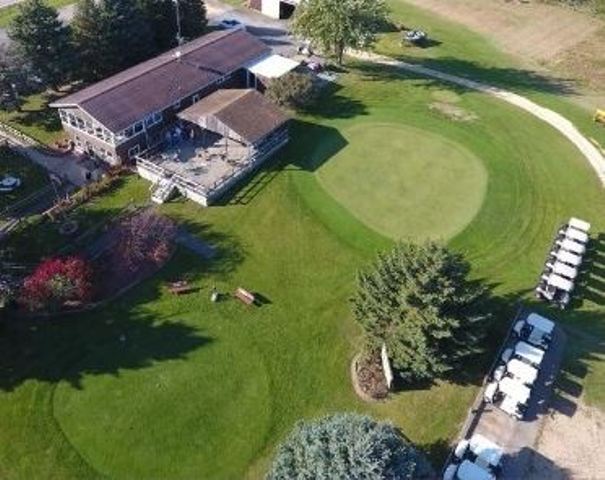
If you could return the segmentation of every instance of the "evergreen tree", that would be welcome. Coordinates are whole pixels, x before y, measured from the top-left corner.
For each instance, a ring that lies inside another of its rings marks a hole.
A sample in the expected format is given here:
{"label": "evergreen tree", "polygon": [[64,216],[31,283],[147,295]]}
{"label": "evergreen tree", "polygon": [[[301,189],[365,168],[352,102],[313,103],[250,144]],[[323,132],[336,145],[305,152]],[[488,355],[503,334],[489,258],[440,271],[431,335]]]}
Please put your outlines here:
{"label": "evergreen tree", "polygon": [[431,467],[421,454],[390,424],[377,422],[369,417],[355,414],[337,414],[311,422],[300,422],[279,448],[266,480],[284,480],[297,479],[301,480],[332,479],[336,480],[361,479],[405,480],[434,477]]}
{"label": "evergreen tree", "polygon": [[[162,51],[176,46],[178,33],[176,12],[177,8],[175,0],[139,0],[139,4],[144,15],[151,27],[154,37],[155,44],[158,50]],[[197,37],[204,33],[207,25],[206,10],[203,0],[178,0],[178,7],[182,39],[186,41]]]}
{"label": "evergreen tree", "polygon": [[65,81],[70,78],[74,64],[73,50],[70,38],[69,28],[63,25],[59,19],[57,10],[47,5],[41,0],[26,0],[18,6],[19,13],[9,26],[8,31],[9,38],[14,42],[18,51],[31,65],[36,74],[48,85],[55,88]]}
{"label": "evergreen tree", "polygon": [[78,78],[87,81],[92,81],[100,79],[104,70],[99,61],[99,53],[101,50],[103,31],[100,8],[97,5],[94,0],[80,0],[77,5],[73,19],[71,24],[73,35],[74,46],[78,55],[78,69],[77,74]]}
{"label": "evergreen tree", "polygon": [[470,267],[461,256],[434,242],[428,242],[422,245],[410,243],[400,243],[389,254],[381,254],[371,269],[359,274],[357,292],[352,301],[354,315],[365,331],[370,350],[376,353],[384,341],[393,364],[404,381],[432,379],[450,370],[459,360],[477,351],[477,344],[483,330],[479,321],[487,318],[477,313],[476,306],[485,289],[480,285],[467,279]]}
{"label": "evergreen tree", "polygon": [[139,5],[146,19],[150,26],[154,39],[154,43],[158,51],[164,51],[177,45],[177,31],[175,9],[175,4],[173,0],[139,0]]}
{"label": "evergreen tree", "polygon": [[179,0],[179,5],[181,25],[182,35],[185,40],[190,40],[198,37],[205,32],[207,25],[207,13],[205,3],[201,0]]}
{"label": "evergreen tree", "polygon": [[148,58],[156,52],[154,41],[150,26],[139,5],[135,0],[103,0],[99,5],[99,16],[102,29],[98,44],[98,59],[101,75],[105,76],[125,69]]}

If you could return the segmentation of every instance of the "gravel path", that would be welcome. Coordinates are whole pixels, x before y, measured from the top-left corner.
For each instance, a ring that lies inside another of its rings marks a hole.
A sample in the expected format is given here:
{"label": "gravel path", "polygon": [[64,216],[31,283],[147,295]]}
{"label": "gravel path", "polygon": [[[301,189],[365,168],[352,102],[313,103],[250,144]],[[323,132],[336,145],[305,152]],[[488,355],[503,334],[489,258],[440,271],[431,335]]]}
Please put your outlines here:
{"label": "gravel path", "polygon": [[578,131],[574,124],[561,115],[551,110],[541,106],[525,97],[500,88],[442,72],[418,65],[391,59],[387,57],[371,53],[357,51],[353,51],[348,53],[356,58],[378,64],[397,68],[458,85],[491,95],[524,110],[550,125],[557,130],[578,148],[590,164],[596,173],[603,186],[605,186],[605,159],[600,150]]}

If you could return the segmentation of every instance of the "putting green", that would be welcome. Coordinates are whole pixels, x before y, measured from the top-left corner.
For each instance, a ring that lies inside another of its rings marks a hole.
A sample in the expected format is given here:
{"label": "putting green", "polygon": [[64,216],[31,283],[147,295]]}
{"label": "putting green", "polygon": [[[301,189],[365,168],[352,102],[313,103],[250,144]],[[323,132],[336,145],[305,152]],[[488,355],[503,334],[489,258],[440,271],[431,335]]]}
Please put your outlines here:
{"label": "putting green", "polygon": [[321,167],[318,172],[319,181],[332,196],[362,222],[385,236],[396,239],[403,238],[419,239],[434,238],[448,239],[460,232],[471,222],[481,207],[486,192],[488,175],[480,159],[459,145],[438,135],[407,126],[392,124],[357,123],[340,131],[349,144]]}

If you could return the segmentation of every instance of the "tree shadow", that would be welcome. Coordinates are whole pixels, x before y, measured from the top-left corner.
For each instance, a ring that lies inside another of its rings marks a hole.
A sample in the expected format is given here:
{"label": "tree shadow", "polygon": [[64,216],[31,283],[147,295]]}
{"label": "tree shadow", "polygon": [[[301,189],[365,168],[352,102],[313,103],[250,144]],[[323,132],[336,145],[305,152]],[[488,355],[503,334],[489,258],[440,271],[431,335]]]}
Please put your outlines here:
{"label": "tree shadow", "polygon": [[343,86],[334,82],[330,82],[321,89],[316,100],[300,112],[303,114],[326,119],[347,119],[367,115],[368,111],[366,105],[359,100],[341,94]]}
{"label": "tree shadow", "polygon": [[26,126],[36,126],[48,132],[56,132],[61,131],[62,128],[59,116],[56,109],[50,108],[48,105],[64,95],[53,92],[46,92],[42,94],[43,103],[40,107],[34,108],[25,107],[21,108],[17,116],[20,123]]}
{"label": "tree shadow", "polygon": [[550,480],[567,480],[573,478],[572,472],[568,469],[558,466],[551,460],[532,448],[526,447],[520,451],[513,454],[505,454],[502,459],[502,470],[498,478],[505,480],[516,480],[520,479],[533,480],[549,479]]}
{"label": "tree shadow", "polygon": [[[497,285],[488,283],[482,279],[477,279],[472,282],[483,284],[485,292],[482,300],[465,312],[480,319],[473,326],[476,331],[472,338],[475,343],[469,346],[469,354],[461,358],[450,362],[448,371],[431,379],[410,383],[403,382],[397,375],[394,385],[394,393],[405,391],[426,390],[436,385],[438,381],[444,381],[463,386],[481,386],[486,376],[491,370],[497,359],[497,354],[501,348],[503,340],[507,338],[513,321],[520,307],[520,299],[528,292],[524,291],[511,293],[504,295],[494,295],[493,292]],[[452,348],[456,348],[453,344]]]}
{"label": "tree shadow", "polygon": [[[455,75],[467,79],[515,91],[519,93],[541,92],[562,95],[572,95],[577,93],[576,83],[570,79],[554,78],[536,71],[509,67],[492,67],[483,65],[476,62],[451,57],[437,58],[418,58],[403,54],[395,56],[396,60],[404,61],[417,66],[432,69],[440,72]],[[366,79],[370,79],[386,81],[398,79],[423,80],[432,85],[442,85],[445,81],[428,77],[423,74],[394,67],[366,62],[359,62],[354,64],[357,70],[365,75]],[[470,89],[450,82],[450,85],[462,92]]]}
{"label": "tree shadow", "polygon": [[62,318],[33,320],[19,319],[8,319],[4,322],[2,335],[0,339],[0,360],[3,372],[0,378],[0,390],[11,391],[30,379],[50,383],[66,381],[76,388],[81,388],[84,376],[109,374],[118,376],[123,369],[134,370],[151,367],[157,362],[167,360],[186,359],[188,354],[214,340],[191,327],[176,321],[159,321],[155,316],[131,310],[121,313],[110,311],[103,315],[85,314],[63,316]]}

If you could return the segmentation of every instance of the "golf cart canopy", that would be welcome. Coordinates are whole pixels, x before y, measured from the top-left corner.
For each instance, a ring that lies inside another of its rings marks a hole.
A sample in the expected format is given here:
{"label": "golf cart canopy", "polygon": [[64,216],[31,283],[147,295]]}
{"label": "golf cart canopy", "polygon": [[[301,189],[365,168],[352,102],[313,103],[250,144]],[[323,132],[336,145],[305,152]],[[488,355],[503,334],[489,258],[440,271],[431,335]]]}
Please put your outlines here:
{"label": "golf cart canopy", "polygon": [[566,238],[559,243],[562,249],[576,254],[583,255],[585,252],[585,246],[579,243],[568,238]]}
{"label": "golf cart canopy", "polygon": [[588,233],[591,227],[591,224],[578,218],[572,217],[569,222],[568,225],[573,228]]}
{"label": "golf cart canopy", "polygon": [[536,313],[532,313],[528,315],[526,322],[530,325],[546,333],[547,334],[551,334],[554,329],[554,322]]}
{"label": "golf cart canopy", "polygon": [[570,227],[566,229],[565,234],[566,237],[583,244],[587,243],[589,238],[587,234],[587,233],[584,232],[571,227]]}
{"label": "golf cart canopy", "polygon": [[544,351],[541,350],[523,341],[519,341],[515,347],[515,354],[524,359],[535,366],[539,366],[544,358]]}
{"label": "golf cart canopy", "polygon": [[557,274],[574,280],[577,275],[577,271],[575,268],[558,261],[553,264],[552,268],[553,272]]}
{"label": "golf cart canopy", "polygon": [[577,267],[581,265],[582,261],[582,257],[567,251],[563,250],[559,250],[555,255],[557,259],[563,262]]}
{"label": "golf cart canopy", "polygon": [[566,292],[571,292],[574,287],[574,283],[569,280],[556,274],[551,274],[548,278],[547,283],[550,285]]}

